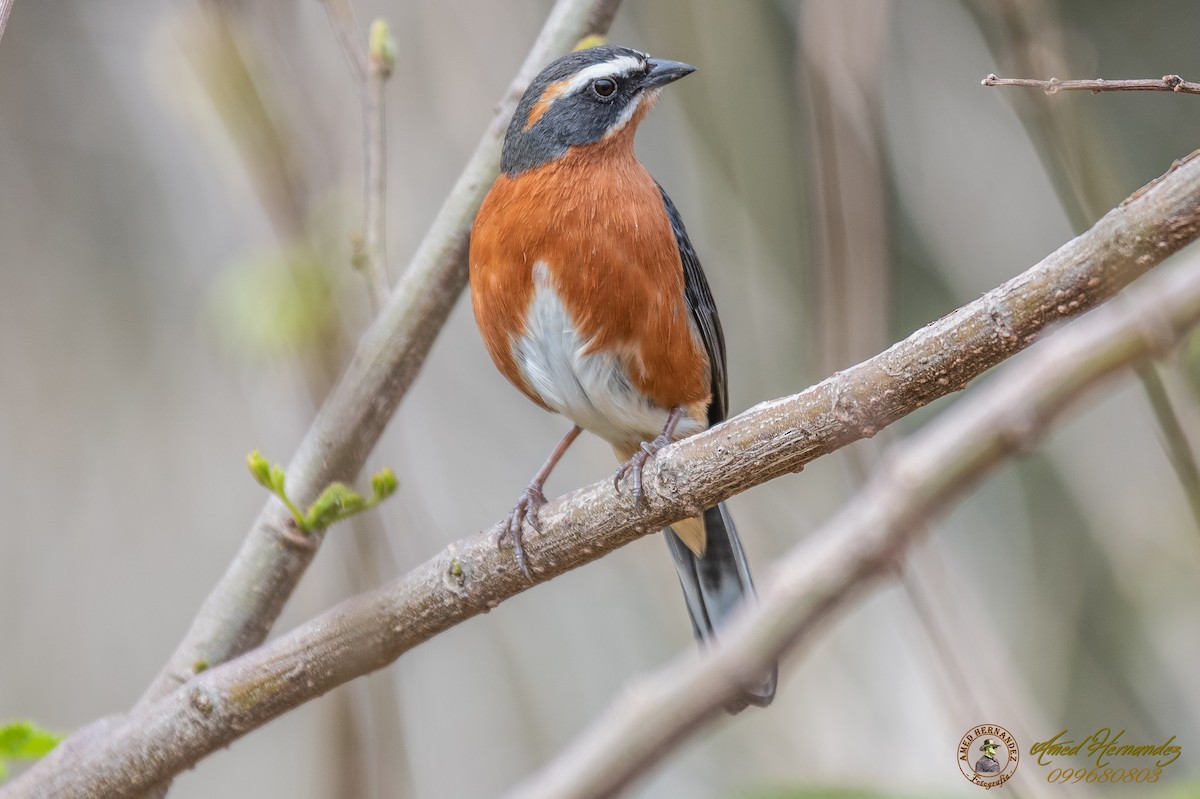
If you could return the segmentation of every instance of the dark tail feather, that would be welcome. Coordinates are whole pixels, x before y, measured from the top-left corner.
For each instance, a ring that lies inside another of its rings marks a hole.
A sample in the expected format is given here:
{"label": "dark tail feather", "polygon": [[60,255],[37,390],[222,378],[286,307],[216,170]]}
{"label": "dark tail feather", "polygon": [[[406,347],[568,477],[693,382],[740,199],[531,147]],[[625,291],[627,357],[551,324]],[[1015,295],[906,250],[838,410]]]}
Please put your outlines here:
{"label": "dark tail feather", "polygon": [[[705,557],[698,557],[668,528],[664,532],[681,584],[696,637],[703,646],[716,637],[715,632],[728,614],[741,604],[746,597],[755,597],[754,589],[743,549],[734,525],[723,503],[704,512],[704,520],[707,543]],[[774,666],[759,686],[747,689],[739,700],[726,707],[729,712],[737,713],[750,704],[765,708],[774,698],[778,668]]]}

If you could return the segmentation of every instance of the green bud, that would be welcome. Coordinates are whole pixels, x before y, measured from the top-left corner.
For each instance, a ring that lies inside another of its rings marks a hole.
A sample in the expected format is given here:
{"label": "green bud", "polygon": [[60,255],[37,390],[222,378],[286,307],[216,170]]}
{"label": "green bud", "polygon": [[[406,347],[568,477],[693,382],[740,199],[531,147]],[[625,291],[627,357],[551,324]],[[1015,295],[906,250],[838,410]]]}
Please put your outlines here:
{"label": "green bud", "polygon": [[385,77],[390,75],[395,65],[396,43],[390,32],[390,27],[386,20],[379,18],[372,22],[369,33],[368,58],[373,69],[378,71]]}
{"label": "green bud", "polygon": [[378,503],[395,492],[398,486],[398,481],[394,472],[390,467],[385,467],[374,474],[371,479],[373,492],[374,502]]}
{"label": "green bud", "polygon": [[285,473],[282,467],[278,464],[271,465],[265,457],[257,450],[253,450],[247,457],[247,465],[255,480],[277,496],[292,514],[300,526],[304,528],[304,520],[299,511],[288,497],[285,490]]}
{"label": "green bud", "polygon": [[270,465],[266,458],[256,449],[250,452],[246,459],[247,467],[256,481],[265,487],[271,488]]}

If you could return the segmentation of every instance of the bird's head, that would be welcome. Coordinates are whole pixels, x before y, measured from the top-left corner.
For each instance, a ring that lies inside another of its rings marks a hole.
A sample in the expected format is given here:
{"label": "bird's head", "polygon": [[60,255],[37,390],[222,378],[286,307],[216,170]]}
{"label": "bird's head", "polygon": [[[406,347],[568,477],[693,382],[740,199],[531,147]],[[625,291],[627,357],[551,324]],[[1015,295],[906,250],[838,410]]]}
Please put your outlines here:
{"label": "bird's head", "polygon": [[652,105],[662,87],[694,71],[695,67],[679,62],[653,58],[642,52],[619,46],[606,45],[573,52],[551,63],[537,76],[523,95],[507,131],[500,167],[509,177],[561,157],[570,147],[588,145],[616,135],[632,135],[641,117]]}

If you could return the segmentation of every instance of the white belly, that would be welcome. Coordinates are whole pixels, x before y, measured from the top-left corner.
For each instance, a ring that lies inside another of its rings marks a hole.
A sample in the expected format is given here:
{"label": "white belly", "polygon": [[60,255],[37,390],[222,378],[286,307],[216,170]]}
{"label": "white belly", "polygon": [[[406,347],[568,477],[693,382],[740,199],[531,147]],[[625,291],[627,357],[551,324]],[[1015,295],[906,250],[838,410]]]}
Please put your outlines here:
{"label": "white belly", "polygon": [[[526,318],[525,333],[515,348],[518,365],[527,383],[546,405],[570,419],[576,424],[619,447],[629,447],[656,437],[666,424],[670,409],[658,406],[635,389],[615,355],[606,353],[586,353],[586,341],[581,340],[574,323],[551,284],[544,264],[538,261],[533,268],[535,293]],[[677,429],[675,437],[680,438],[698,431],[702,425],[685,416]]]}

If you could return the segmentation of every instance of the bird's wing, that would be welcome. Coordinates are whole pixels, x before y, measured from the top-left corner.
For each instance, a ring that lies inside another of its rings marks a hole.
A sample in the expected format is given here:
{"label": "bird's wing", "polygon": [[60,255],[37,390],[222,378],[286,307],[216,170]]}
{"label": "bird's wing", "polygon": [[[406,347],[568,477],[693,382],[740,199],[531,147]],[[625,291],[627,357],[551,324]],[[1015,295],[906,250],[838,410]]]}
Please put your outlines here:
{"label": "bird's wing", "polygon": [[679,213],[662,186],[658,185],[663,202],[675,236],[683,266],[685,299],[710,361],[712,398],[708,411],[708,419],[710,426],[725,420],[728,409],[728,396],[725,343],[718,312],[700,262],[691,244]]}

